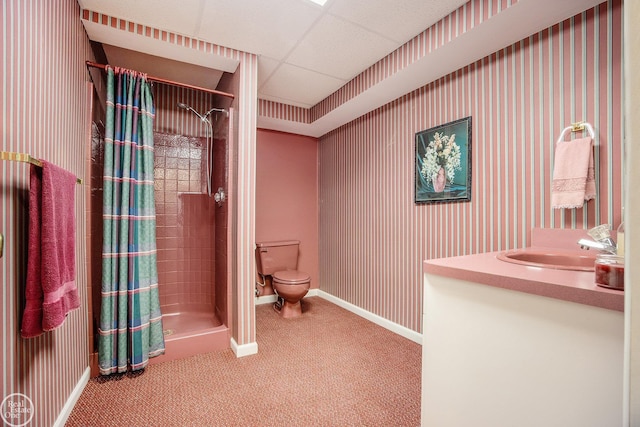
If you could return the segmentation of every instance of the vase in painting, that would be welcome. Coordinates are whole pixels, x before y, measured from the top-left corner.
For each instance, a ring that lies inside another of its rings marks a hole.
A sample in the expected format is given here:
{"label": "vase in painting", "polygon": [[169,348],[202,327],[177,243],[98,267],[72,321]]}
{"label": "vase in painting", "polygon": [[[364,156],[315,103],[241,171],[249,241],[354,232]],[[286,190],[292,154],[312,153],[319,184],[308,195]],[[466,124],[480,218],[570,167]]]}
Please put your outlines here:
{"label": "vase in painting", "polygon": [[446,175],[444,167],[441,166],[437,173],[432,177],[432,181],[433,187],[435,192],[439,193],[444,191],[445,186],[446,182]]}

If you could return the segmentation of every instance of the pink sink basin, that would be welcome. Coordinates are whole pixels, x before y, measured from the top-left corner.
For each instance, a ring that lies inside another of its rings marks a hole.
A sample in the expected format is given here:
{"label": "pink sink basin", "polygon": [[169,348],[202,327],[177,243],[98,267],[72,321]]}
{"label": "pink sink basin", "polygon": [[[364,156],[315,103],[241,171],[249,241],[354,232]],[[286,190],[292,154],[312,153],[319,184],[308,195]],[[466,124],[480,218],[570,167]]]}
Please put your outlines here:
{"label": "pink sink basin", "polygon": [[526,248],[506,251],[502,252],[497,255],[497,259],[507,262],[529,266],[551,269],[582,271],[594,271],[595,254],[582,254],[584,253],[549,249]]}

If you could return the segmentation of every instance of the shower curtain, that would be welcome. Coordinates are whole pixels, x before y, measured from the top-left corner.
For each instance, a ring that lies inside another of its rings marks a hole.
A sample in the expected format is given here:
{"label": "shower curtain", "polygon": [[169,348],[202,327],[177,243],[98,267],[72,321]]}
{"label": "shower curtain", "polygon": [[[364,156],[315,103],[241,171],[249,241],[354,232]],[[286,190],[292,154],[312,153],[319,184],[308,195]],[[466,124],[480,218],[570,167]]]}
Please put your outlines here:
{"label": "shower curtain", "polygon": [[107,93],[104,164],[103,230],[101,310],[99,330],[99,367],[101,375],[144,369],[150,358],[164,353],[164,341],[158,291],[155,220],[153,123],[154,113],[153,101],[146,75],[129,70],[107,67]]}

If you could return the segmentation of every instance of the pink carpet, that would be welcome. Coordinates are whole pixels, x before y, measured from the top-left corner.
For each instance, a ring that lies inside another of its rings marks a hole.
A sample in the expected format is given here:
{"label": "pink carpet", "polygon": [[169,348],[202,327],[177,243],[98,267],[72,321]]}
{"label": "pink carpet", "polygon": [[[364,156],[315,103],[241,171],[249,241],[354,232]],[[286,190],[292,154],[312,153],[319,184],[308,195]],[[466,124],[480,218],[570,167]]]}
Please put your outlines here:
{"label": "pink carpet", "polygon": [[95,378],[89,382],[68,420],[67,426],[395,426],[420,426],[421,346],[391,332],[318,297],[304,299],[304,317],[290,320],[280,319],[269,305],[258,306],[256,310],[259,354],[237,359],[230,349],[150,366],[141,375],[121,377],[117,380],[103,381]]}

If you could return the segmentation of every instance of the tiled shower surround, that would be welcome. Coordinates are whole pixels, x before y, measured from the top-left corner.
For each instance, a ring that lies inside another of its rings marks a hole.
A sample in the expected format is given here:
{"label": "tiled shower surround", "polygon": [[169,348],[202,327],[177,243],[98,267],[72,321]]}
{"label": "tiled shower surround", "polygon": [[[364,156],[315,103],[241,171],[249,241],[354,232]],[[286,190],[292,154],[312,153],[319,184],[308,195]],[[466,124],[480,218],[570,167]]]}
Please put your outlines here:
{"label": "tiled shower surround", "polygon": [[159,133],[154,133],[155,151],[155,168],[154,172],[156,205],[159,292],[162,312],[166,314],[187,311],[207,311],[212,312],[215,295],[214,283],[215,267],[214,259],[215,233],[215,201],[207,195],[205,159],[206,155],[206,140],[201,138]]}
{"label": "tiled shower surround", "polygon": [[[228,201],[218,205],[207,195],[205,158],[206,154],[205,126],[193,113],[177,107],[177,103],[185,103],[202,113],[213,107],[225,108],[224,101],[206,93],[159,84],[154,89],[156,112],[154,123],[155,166],[154,172],[157,221],[157,239],[160,303],[163,314],[194,312],[215,313],[214,323],[228,325],[227,249],[228,217],[229,205]],[[211,157],[213,162],[211,184],[213,194],[221,186],[228,194],[229,116],[222,113],[215,113],[210,116],[214,134]]]}

